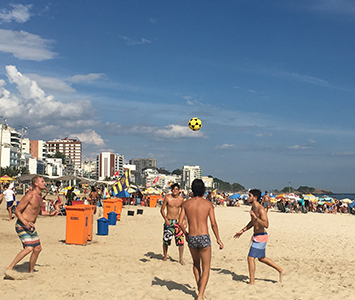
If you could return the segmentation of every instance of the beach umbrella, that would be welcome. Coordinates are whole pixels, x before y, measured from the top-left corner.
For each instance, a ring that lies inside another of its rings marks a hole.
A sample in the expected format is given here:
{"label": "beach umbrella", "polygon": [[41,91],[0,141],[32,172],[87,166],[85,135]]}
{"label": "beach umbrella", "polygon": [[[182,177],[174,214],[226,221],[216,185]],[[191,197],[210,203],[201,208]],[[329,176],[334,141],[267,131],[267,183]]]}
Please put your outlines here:
{"label": "beach umbrella", "polygon": [[312,202],[316,202],[318,201],[318,197],[317,197],[312,194],[307,194],[302,197],[306,200],[308,200]]}
{"label": "beach umbrella", "polygon": [[232,200],[241,198],[241,195],[238,193],[236,193],[232,195],[228,198]]}
{"label": "beach umbrella", "polygon": [[0,178],[0,182],[13,181],[14,179],[13,178],[8,176],[9,175],[5,175],[1,177]]}
{"label": "beach umbrella", "polygon": [[78,189],[76,189],[72,192],[76,195],[80,194],[80,190]]}
{"label": "beach umbrella", "polygon": [[348,198],[345,198],[340,200],[342,203],[347,203],[348,204],[352,203],[353,200],[352,200]]}
{"label": "beach umbrella", "polygon": [[287,194],[282,193],[284,194],[280,194],[275,197],[276,199],[280,199],[285,198],[283,197]]}

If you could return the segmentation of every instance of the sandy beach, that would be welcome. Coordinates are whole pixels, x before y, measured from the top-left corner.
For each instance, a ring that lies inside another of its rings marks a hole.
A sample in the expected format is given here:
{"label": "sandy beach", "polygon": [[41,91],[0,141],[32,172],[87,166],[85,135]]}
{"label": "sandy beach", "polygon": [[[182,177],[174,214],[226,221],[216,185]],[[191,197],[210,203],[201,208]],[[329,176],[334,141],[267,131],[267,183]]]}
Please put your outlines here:
{"label": "sandy beach", "polygon": [[[196,297],[196,286],[193,275],[190,254],[186,245],[184,255],[186,265],[178,264],[178,251],[175,245],[169,247],[169,259],[164,263],[162,253],[162,235],[163,221],[158,208],[143,208],[143,215],[127,216],[127,210],[138,210],[133,206],[125,206],[123,210],[121,219],[116,226],[109,226],[109,236],[97,236],[97,215],[95,216],[93,241],[84,246],[65,244],[66,216],[38,217],[37,226],[43,249],[35,267],[35,274],[31,277],[24,273],[28,267],[28,256],[14,268],[22,280],[0,280],[1,299],[153,299],[190,300]],[[249,249],[252,232],[248,231],[238,240],[232,238],[236,231],[241,229],[249,220],[249,206],[239,207],[216,207],[215,211],[222,241],[226,247],[220,251],[212,233],[212,260],[210,277],[206,292],[206,299],[354,299],[355,260],[354,256],[355,240],[351,235],[355,230],[355,219],[353,215],[341,215],[309,213],[305,214],[284,214],[271,209],[268,214],[270,223],[267,256],[288,271],[282,283],[278,283],[278,272],[256,261],[256,286],[248,285],[248,270],[246,258]],[[15,232],[14,221],[9,221],[4,201],[0,207],[0,250],[1,254],[0,269],[3,273],[22,246]]]}

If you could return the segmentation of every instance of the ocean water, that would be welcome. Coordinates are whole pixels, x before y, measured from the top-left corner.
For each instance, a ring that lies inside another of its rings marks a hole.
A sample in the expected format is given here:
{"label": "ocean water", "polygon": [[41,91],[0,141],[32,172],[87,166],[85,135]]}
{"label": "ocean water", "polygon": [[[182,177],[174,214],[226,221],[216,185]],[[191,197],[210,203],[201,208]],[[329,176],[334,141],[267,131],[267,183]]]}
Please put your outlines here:
{"label": "ocean water", "polygon": [[[355,193],[337,193],[333,194],[329,194],[328,196],[339,199],[339,200],[343,199],[348,198],[352,200],[355,199]],[[315,196],[320,197],[324,196],[324,194],[315,194]]]}

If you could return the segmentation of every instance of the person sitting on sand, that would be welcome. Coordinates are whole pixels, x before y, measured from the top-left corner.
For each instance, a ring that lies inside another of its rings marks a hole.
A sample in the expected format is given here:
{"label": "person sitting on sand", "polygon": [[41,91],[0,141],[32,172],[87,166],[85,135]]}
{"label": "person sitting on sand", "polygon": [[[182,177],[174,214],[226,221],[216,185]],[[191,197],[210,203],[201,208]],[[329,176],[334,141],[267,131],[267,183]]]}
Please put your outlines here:
{"label": "person sitting on sand", "polygon": [[275,263],[270,259],[266,257],[265,252],[266,244],[268,239],[268,235],[264,228],[269,228],[269,223],[268,219],[267,214],[264,208],[258,201],[261,196],[261,191],[256,189],[249,190],[248,202],[252,207],[250,211],[251,221],[241,230],[237,232],[234,236],[234,238],[239,238],[244,232],[253,227],[254,229],[254,233],[252,239],[252,244],[247,258],[248,262],[249,274],[250,280],[249,284],[255,285],[255,258],[258,258],[260,262],[262,262],[269,266],[273,267],[275,269],[279,272],[279,277],[280,283],[282,280],[282,276],[287,272]]}
{"label": "person sitting on sand", "polygon": [[[29,267],[29,273],[33,273],[35,264],[42,249],[40,243],[40,242],[35,226],[36,221],[39,214],[49,216],[56,216],[59,211],[54,211],[51,213],[42,210],[43,200],[40,193],[45,189],[45,182],[43,178],[37,175],[33,177],[32,182],[33,190],[25,195],[18,204],[14,214],[18,217],[15,227],[17,233],[23,245],[23,250],[18,253],[13,261],[7,269],[7,271],[11,271],[17,263],[21,261],[25,256],[31,253]],[[5,276],[11,276],[5,272]]]}

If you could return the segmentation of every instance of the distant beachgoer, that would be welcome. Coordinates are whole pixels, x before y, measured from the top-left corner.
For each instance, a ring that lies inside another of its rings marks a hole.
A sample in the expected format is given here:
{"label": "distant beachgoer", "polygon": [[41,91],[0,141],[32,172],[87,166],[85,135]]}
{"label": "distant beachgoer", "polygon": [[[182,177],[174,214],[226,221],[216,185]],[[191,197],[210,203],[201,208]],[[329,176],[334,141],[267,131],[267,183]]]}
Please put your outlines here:
{"label": "distant beachgoer", "polygon": [[4,190],[5,189],[3,193],[7,204],[7,210],[9,214],[9,220],[7,221],[11,221],[14,217],[12,213],[12,207],[14,203],[14,195],[15,195],[12,189],[9,188],[9,184],[7,184],[4,186]]}
{"label": "distant beachgoer", "polygon": [[266,258],[265,250],[268,238],[268,234],[264,229],[269,227],[269,224],[267,214],[264,208],[258,201],[261,196],[260,190],[254,189],[249,191],[249,193],[247,201],[252,207],[250,211],[251,221],[241,230],[234,235],[234,238],[239,238],[244,232],[253,227],[254,227],[254,233],[252,239],[252,244],[247,258],[249,271],[250,280],[249,284],[255,284],[255,258],[257,258],[262,262],[276,269],[279,273],[279,277],[280,283],[282,280],[282,276],[287,272],[271,260],[272,259]]}
{"label": "distant beachgoer", "polygon": [[72,204],[72,202],[74,199],[75,194],[73,193],[74,189],[74,187],[72,187],[67,193],[66,195],[67,205],[71,206]]}
{"label": "distant beachgoer", "polygon": [[88,198],[86,199],[89,201],[90,205],[94,205],[95,206],[94,211],[94,215],[96,212],[97,204],[99,197],[99,195],[95,187],[91,187],[91,191]]}
{"label": "distant beachgoer", "polygon": [[[168,246],[172,245],[171,244],[171,240],[175,237],[175,243],[179,250],[179,262],[183,265],[184,234],[178,222],[184,223],[184,220],[179,220],[180,209],[183,202],[183,198],[179,195],[180,191],[179,184],[175,183],[171,185],[171,194],[166,195],[162,204],[160,212],[165,222],[164,224],[163,241],[163,249],[164,261],[168,260],[167,259]],[[165,207],[167,211],[165,215]]]}
{"label": "distant beachgoer", "polygon": [[42,249],[38,235],[35,229],[35,225],[38,215],[54,216],[58,214],[58,211],[53,211],[52,213],[46,212],[42,210],[43,202],[41,195],[42,190],[45,189],[45,182],[43,178],[37,175],[32,178],[33,191],[26,193],[17,206],[15,214],[18,218],[15,227],[17,233],[23,245],[23,250],[19,252],[13,261],[7,269],[10,270],[27,255],[31,253],[29,267],[29,273],[33,273],[35,264]]}
{"label": "distant beachgoer", "polygon": [[267,213],[270,205],[270,197],[267,191],[265,191],[265,193],[262,199],[262,202],[261,202],[266,211]]}
{"label": "distant beachgoer", "polygon": [[[183,203],[181,209],[179,220],[179,224],[184,232],[186,237],[193,261],[193,273],[195,277],[198,289],[198,300],[203,298],[210,272],[211,256],[211,242],[207,222],[208,218],[210,219],[211,227],[220,249],[223,249],[224,246],[219,236],[218,226],[215,217],[213,204],[208,200],[203,197],[205,193],[205,185],[201,179],[195,179],[192,184],[193,197]],[[187,220],[189,233],[187,232],[183,222],[186,216]]]}

